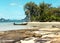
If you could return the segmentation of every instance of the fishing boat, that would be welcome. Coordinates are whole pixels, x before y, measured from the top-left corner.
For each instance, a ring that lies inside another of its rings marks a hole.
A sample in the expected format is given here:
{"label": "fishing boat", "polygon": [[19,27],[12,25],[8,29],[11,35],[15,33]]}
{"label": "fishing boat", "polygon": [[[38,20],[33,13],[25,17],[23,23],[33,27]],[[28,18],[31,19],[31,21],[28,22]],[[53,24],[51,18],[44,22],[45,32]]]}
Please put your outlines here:
{"label": "fishing boat", "polygon": [[12,23],[15,25],[28,25],[26,24],[28,23],[24,22],[19,24],[17,23]]}

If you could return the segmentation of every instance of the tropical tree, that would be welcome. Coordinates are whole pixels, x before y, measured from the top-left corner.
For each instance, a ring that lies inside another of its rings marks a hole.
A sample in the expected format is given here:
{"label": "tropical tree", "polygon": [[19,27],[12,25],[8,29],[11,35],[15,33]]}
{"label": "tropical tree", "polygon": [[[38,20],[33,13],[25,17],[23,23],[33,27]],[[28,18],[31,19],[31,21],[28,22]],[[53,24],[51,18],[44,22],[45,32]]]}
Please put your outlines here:
{"label": "tropical tree", "polygon": [[[35,21],[36,17],[37,16],[39,16],[37,14],[38,10],[36,9],[40,8],[33,2],[30,2],[28,3],[24,6],[25,14],[29,16],[30,17],[31,21]],[[30,14],[31,15],[29,15],[29,14]]]}
{"label": "tropical tree", "polygon": [[39,8],[40,6],[40,12],[41,10],[40,15],[40,21],[47,21],[48,18],[49,20],[49,15],[48,14],[50,10],[51,4],[47,4],[43,2],[44,3],[40,3]]}
{"label": "tropical tree", "polygon": [[48,22],[53,21],[60,21],[60,6],[59,8],[53,7],[52,8],[51,4],[48,4],[43,2],[38,5],[33,2],[28,2],[30,3],[26,3],[24,7],[25,12],[26,16],[30,19],[28,20],[35,21],[39,21],[43,22],[50,21]]}

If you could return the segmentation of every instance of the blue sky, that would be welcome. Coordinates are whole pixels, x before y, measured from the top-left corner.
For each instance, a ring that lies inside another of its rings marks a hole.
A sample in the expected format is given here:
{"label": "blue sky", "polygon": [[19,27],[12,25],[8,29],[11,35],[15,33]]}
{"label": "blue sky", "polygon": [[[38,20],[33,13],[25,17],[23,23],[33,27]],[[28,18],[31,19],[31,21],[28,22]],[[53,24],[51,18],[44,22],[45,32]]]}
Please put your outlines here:
{"label": "blue sky", "polygon": [[24,8],[23,7],[26,3],[31,1],[36,3],[37,4],[38,4],[44,1],[46,3],[52,4],[52,6],[56,7],[60,6],[60,0],[0,0],[0,18],[11,19],[20,19],[18,20],[25,18],[26,16],[24,12]]}

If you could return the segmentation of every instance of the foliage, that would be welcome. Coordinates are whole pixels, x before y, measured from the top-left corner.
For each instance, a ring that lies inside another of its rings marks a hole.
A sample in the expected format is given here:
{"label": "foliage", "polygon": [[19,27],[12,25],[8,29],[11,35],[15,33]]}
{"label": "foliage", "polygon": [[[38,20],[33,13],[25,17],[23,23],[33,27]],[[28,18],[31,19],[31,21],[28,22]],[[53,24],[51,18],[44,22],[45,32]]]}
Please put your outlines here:
{"label": "foliage", "polygon": [[55,21],[60,21],[60,6],[59,8],[53,7],[52,8],[51,4],[48,4],[43,2],[38,5],[33,2],[28,2],[30,3],[26,3],[24,7],[25,12],[26,16],[28,16],[29,17],[31,21],[39,21],[43,22],[50,21],[48,22]]}

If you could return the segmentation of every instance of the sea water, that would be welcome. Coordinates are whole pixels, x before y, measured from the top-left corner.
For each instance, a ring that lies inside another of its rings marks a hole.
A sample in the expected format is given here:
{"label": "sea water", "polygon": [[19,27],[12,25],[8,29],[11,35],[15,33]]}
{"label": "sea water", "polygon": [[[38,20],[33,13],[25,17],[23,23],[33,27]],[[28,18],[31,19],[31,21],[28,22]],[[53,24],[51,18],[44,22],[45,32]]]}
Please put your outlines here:
{"label": "sea water", "polygon": [[[0,22],[0,31],[4,31],[13,30],[25,29],[29,28],[28,27],[27,25],[14,25],[13,22]],[[17,22],[20,23],[22,22]]]}

